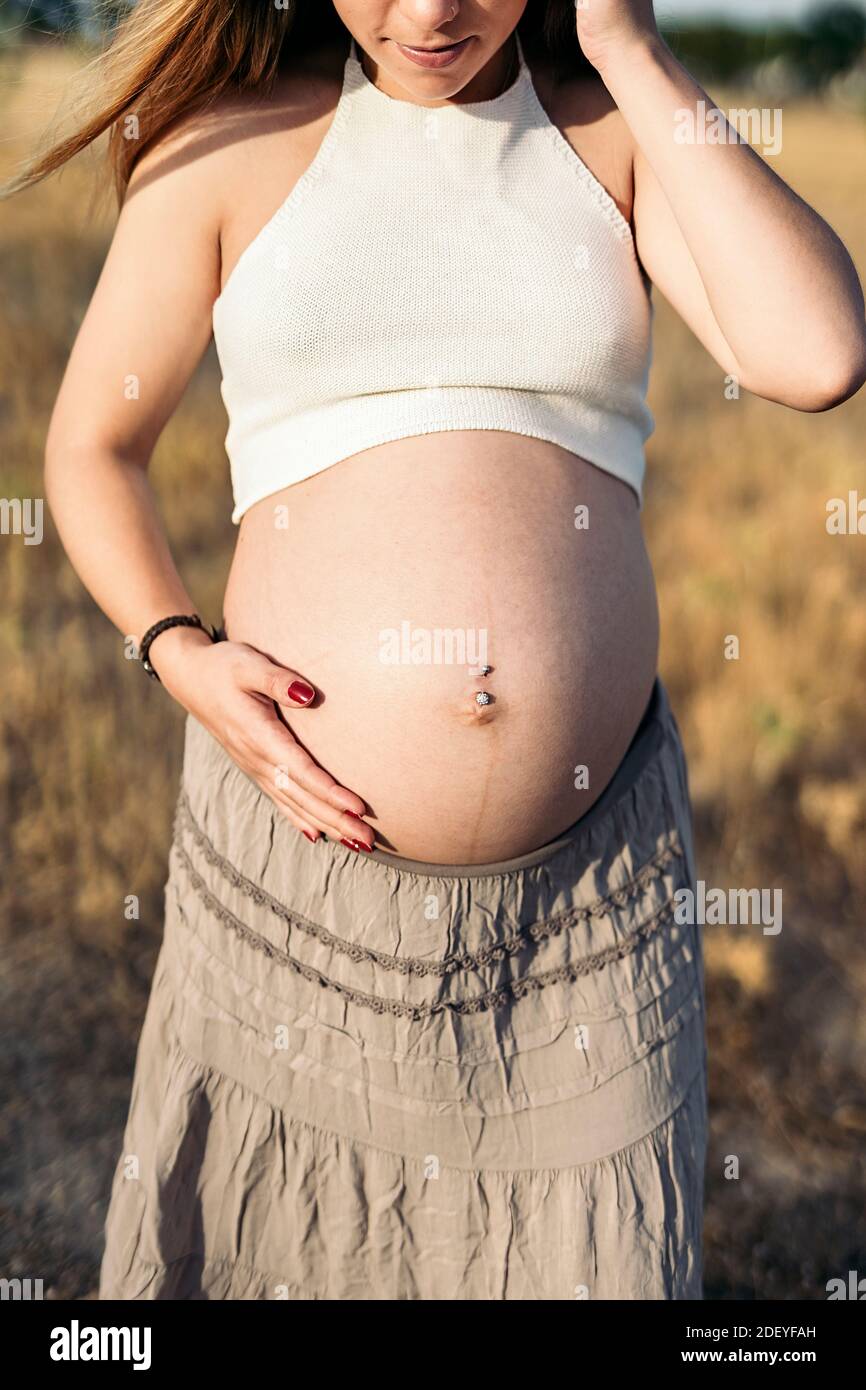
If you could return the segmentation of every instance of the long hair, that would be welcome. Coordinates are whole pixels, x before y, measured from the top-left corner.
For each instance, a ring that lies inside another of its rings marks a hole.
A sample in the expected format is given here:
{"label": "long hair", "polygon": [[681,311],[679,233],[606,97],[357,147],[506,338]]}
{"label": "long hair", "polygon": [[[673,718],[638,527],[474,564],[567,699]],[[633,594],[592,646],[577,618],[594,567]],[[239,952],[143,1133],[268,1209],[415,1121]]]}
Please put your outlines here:
{"label": "long hair", "polygon": [[[88,111],[75,121],[73,131],[33,157],[1,191],[6,196],[36,183],[54,172],[108,131],[107,158],[119,203],[138,157],[174,120],[228,92],[257,91],[266,96],[289,57],[348,40],[348,32],[330,0],[285,0],[281,8],[272,0],[136,0],[114,24],[109,46],[83,69],[78,84]],[[527,56],[548,61],[557,80],[572,72],[591,72],[576,38],[573,0],[529,0],[517,28]],[[127,138],[128,121],[133,120],[137,138]]]}

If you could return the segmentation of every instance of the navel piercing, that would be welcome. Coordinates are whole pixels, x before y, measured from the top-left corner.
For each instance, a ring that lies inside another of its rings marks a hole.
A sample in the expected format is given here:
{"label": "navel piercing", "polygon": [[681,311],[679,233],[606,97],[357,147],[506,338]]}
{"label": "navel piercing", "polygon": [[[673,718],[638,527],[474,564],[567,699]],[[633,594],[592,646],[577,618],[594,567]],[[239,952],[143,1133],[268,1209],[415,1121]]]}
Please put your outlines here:
{"label": "navel piercing", "polygon": [[492,701],[491,695],[485,691],[480,691],[476,693],[475,697],[476,705],[483,706],[489,705]]}
{"label": "navel piercing", "polygon": [[492,666],[485,664],[480,667],[479,672],[479,676],[485,677],[492,672]]}

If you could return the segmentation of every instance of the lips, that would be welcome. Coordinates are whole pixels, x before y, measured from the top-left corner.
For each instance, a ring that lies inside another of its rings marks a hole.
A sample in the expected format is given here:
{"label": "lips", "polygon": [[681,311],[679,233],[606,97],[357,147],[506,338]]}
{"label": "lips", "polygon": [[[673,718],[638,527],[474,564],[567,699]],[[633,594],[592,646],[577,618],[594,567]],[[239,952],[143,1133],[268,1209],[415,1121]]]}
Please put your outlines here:
{"label": "lips", "polygon": [[416,48],[394,41],[396,46],[405,57],[418,65],[433,69],[443,68],[450,65],[464,52],[473,36],[467,38],[447,46],[438,46],[434,48]]}

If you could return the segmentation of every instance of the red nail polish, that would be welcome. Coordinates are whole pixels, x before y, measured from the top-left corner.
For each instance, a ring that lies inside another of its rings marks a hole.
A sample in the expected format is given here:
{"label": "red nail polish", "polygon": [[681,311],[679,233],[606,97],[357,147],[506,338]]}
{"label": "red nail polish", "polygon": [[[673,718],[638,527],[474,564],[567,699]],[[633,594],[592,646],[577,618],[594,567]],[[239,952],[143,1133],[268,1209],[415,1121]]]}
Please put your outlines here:
{"label": "red nail polish", "polygon": [[356,813],[349,811],[344,813],[352,818],[357,820],[363,824],[363,818]]}
{"label": "red nail polish", "polygon": [[316,843],[317,839],[318,838],[305,830],[302,832],[312,843]]}
{"label": "red nail polish", "polygon": [[351,848],[357,851],[357,843],[356,843],[344,838],[339,842],[346,847]]}
{"label": "red nail polish", "polygon": [[297,702],[305,703],[312,699],[314,695],[314,689],[305,682],[300,680],[295,680],[288,688],[288,694],[289,698]]}

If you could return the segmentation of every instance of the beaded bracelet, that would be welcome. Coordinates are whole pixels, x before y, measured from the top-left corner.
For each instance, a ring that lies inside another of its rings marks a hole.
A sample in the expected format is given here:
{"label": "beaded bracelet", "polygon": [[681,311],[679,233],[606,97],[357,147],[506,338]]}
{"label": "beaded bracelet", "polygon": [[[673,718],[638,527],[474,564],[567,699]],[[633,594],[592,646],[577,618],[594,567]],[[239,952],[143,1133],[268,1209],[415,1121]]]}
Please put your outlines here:
{"label": "beaded bracelet", "polygon": [[226,639],[224,628],[209,628],[197,614],[186,614],[167,617],[152,625],[142,637],[139,647],[139,657],[143,668],[148,676],[160,682],[159,676],[149,659],[149,650],[155,638],[165,631],[176,626],[197,627],[203,631],[215,642]]}

